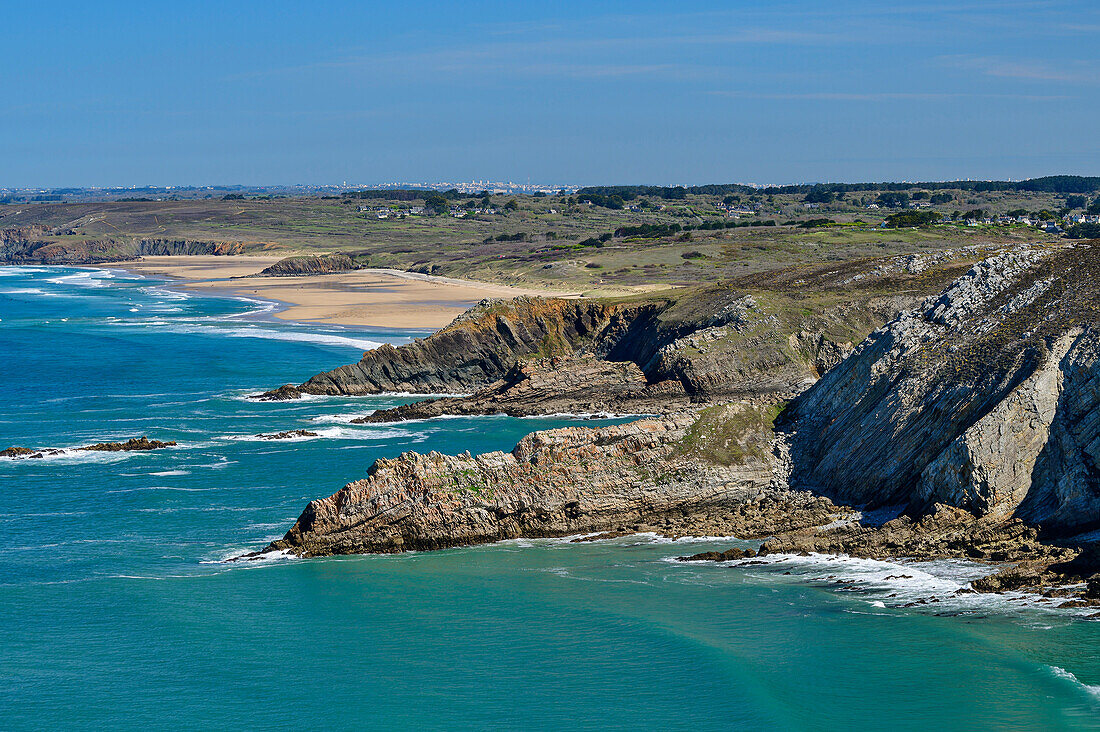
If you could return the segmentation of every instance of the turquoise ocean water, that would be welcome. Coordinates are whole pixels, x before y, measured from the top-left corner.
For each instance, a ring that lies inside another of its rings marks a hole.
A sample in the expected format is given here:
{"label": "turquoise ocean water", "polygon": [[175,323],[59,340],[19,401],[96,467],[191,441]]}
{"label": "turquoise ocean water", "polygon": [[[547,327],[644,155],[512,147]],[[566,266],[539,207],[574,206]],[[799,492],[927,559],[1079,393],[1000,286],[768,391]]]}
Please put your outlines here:
{"label": "turquoise ocean water", "polygon": [[[105,269],[0,268],[0,445],[60,448],[141,435],[179,441],[177,448],[149,453],[68,453],[40,460],[0,460],[0,729],[741,729],[1100,729],[1100,623],[1018,597],[955,596],[954,592],[983,569],[954,562],[907,565],[814,557],[738,566],[675,563],[672,557],[732,543],[705,539],[674,542],[646,536],[583,544],[559,540],[520,541],[435,553],[225,564],[223,559],[281,536],[308,502],[364,475],[372,460],[406,451],[508,450],[527,431],[571,423],[564,419],[459,418],[395,425],[350,425],[351,416],[402,402],[403,397],[329,398],[286,403],[250,403],[243,395],[350,362],[375,343],[403,343],[416,334],[295,325],[265,319],[266,303],[181,294],[156,281]],[[267,443],[254,434],[302,428],[321,433],[318,438]]]}

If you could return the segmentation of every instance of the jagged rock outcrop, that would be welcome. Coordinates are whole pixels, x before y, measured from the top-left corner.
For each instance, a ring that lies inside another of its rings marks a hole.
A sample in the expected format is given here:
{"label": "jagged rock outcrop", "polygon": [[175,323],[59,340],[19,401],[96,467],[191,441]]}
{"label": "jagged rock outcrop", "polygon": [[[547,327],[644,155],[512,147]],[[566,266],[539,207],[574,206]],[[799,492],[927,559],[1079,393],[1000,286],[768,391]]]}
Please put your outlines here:
{"label": "jagged rock outcrop", "polygon": [[245,242],[235,241],[202,241],[183,239],[146,238],[136,241],[138,256],[191,255],[222,256],[229,256],[243,254],[245,249]]}
{"label": "jagged rock outcrop", "polygon": [[143,451],[161,449],[177,445],[176,441],[169,441],[151,440],[147,437],[143,436],[139,438],[131,438],[123,442],[103,442],[78,448],[78,450],[93,451],[107,451],[111,452],[120,451]]}
{"label": "jagged rock outcrop", "polygon": [[297,256],[287,257],[249,277],[271,277],[304,276],[341,273],[355,270],[360,267],[349,255],[334,253],[332,254]]}
{"label": "jagged rock outcrop", "polygon": [[658,311],[655,305],[620,305],[588,300],[565,300],[522,297],[509,301],[484,301],[430,337],[396,348],[387,344],[366,353],[360,362],[317,375],[298,387],[302,392],[316,394],[368,394],[388,392],[439,393],[473,391],[501,378],[519,359],[536,355],[544,356],[567,355],[586,348],[605,352],[619,342],[621,334],[632,324]]}
{"label": "jagged rock outcrop", "polygon": [[1100,331],[1096,307],[1100,287],[1100,242],[1053,250],[1026,250],[998,255],[978,264],[945,291],[875,332],[853,354],[798,398],[786,413],[782,427],[791,433],[794,486],[819,491],[843,502],[873,506],[907,504],[917,514],[932,503],[948,504],[995,521],[1015,517],[1042,526],[1047,533],[1069,534],[1100,525]]}
{"label": "jagged rock outcrop", "polygon": [[[934,504],[919,515],[903,515],[881,524],[866,525],[857,520],[844,521],[826,529],[814,528],[779,533],[762,544],[758,555],[817,553],[879,559],[905,558],[926,560],[952,558],[962,558],[993,563],[999,568],[991,574],[972,583],[973,590],[979,592],[1029,591],[1050,597],[1073,598],[1083,594],[1080,584],[1100,581],[1100,563],[1095,546],[1073,542],[1061,544],[1042,541],[1038,530],[1020,519],[975,515],[966,510],[941,504]],[[1088,598],[1086,591],[1082,599],[1067,600],[1066,608],[1100,603]]]}
{"label": "jagged rock outcrop", "polygon": [[657,531],[667,534],[732,534],[748,536],[827,523],[839,510],[825,498],[777,489],[773,482],[775,459],[769,452],[766,430],[774,406],[744,401],[717,408],[704,420],[697,414],[683,413],[595,429],[573,427],[534,433],[522,439],[511,453],[496,452],[478,456],[405,453],[393,460],[377,460],[364,480],[351,483],[329,498],[312,501],[287,535],[264,550],[286,550],[302,556],[444,548],[524,536],[537,537],[608,531]]}
{"label": "jagged rock outcrop", "polygon": [[429,418],[447,414],[458,415],[506,414],[517,417],[550,414],[617,414],[647,412],[663,413],[688,406],[691,401],[680,382],[672,380],[651,384],[637,365],[630,361],[618,362],[606,361],[591,357],[557,357],[527,361],[513,366],[503,378],[467,397],[454,397],[426,400],[378,411],[352,421],[356,423],[377,423]]}
{"label": "jagged rock outcrop", "polygon": [[296,386],[292,384],[285,384],[277,388],[258,394],[248,395],[248,398],[259,401],[287,401],[301,398],[303,395],[302,391]]}
{"label": "jagged rock outcrop", "polygon": [[[305,393],[338,394],[479,392],[470,397],[445,399],[381,413],[375,420],[413,418],[445,414],[584,412],[646,412],[654,409],[648,403],[667,399],[660,412],[680,407],[684,402],[711,403],[748,396],[775,393],[794,395],[838,363],[868,331],[931,291],[950,267],[926,273],[899,291],[884,290],[881,282],[872,278],[855,287],[846,283],[850,270],[815,275],[800,269],[802,277],[818,276],[820,291],[809,297],[797,283],[755,278],[668,294],[647,301],[519,299],[483,302],[434,335],[401,347],[384,346],[366,353],[360,362],[316,376],[297,387],[288,385],[260,396],[265,399],[288,399]],[[561,367],[593,381],[582,388],[565,374],[547,374],[536,362],[549,356],[570,357]],[[744,294],[747,287],[765,289],[758,295]]]}

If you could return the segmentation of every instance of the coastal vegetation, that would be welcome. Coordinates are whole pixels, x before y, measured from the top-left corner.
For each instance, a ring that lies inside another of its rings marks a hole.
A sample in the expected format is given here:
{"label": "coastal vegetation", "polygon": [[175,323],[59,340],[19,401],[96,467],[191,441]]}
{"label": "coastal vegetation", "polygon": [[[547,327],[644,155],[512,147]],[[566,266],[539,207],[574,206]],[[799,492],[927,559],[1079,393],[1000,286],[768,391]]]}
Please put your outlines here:
{"label": "coastal vegetation", "polygon": [[[677,187],[592,187],[575,192],[524,195],[413,190],[349,190],[336,195],[296,195],[234,191],[204,199],[194,191],[162,196],[143,195],[94,200],[65,193],[60,201],[14,200],[0,205],[0,258],[13,262],[102,262],[155,254],[250,254],[308,256],[340,252],[359,266],[396,269],[535,288],[607,294],[657,286],[686,286],[799,263],[834,262],[982,243],[1018,245],[1059,238],[1033,224],[1053,220],[1061,212],[1095,208],[1092,178],[1057,177],[1004,185],[970,182],[915,184],[824,184],[759,188],[736,185]],[[1086,222],[1063,224],[1076,236],[1089,235]]]}

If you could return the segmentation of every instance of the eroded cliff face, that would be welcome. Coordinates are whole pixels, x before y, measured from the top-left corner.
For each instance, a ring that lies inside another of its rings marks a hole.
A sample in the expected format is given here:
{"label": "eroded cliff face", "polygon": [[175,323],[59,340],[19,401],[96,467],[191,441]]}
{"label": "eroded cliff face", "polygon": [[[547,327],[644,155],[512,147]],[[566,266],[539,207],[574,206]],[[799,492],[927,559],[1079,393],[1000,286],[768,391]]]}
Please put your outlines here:
{"label": "eroded cliff face", "polygon": [[[317,375],[305,383],[268,392],[263,398],[293,398],[301,393],[354,395],[387,392],[434,393],[479,392],[465,401],[449,399],[391,413],[394,418],[450,413],[518,413],[521,388],[551,411],[642,412],[652,409],[645,404],[661,393],[672,401],[660,412],[680,406],[685,398],[694,403],[711,403],[745,396],[778,393],[795,394],[841,360],[868,331],[919,299],[917,294],[883,288],[880,275],[852,286],[849,271],[820,274],[812,289],[817,297],[808,297],[785,282],[749,280],[704,286],[647,300],[562,300],[525,297],[510,301],[484,301],[436,334],[401,347],[384,346],[364,354],[360,362]],[[548,357],[567,358],[554,369],[576,372],[585,385],[582,389],[563,376],[541,373],[538,362]],[[920,296],[931,291],[929,282],[915,282]],[[604,405],[588,396],[606,392]],[[634,388],[638,372],[648,388]],[[635,367],[597,365],[596,361]]]}
{"label": "eroded cliff face", "polygon": [[0,232],[0,260],[16,264],[95,264],[104,262],[130,260],[141,256],[162,255],[232,255],[244,252],[244,243],[153,238],[134,239],[124,238],[80,238],[70,229],[53,229],[38,225],[6,229]]}
{"label": "eroded cliff face", "polygon": [[780,529],[793,529],[828,522],[838,511],[828,500],[775,488],[776,457],[771,454],[767,428],[775,406],[745,402],[730,404],[706,415],[683,413],[595,429],[576,427],[534,433],[522,439],[510,453],[496,452],[477,456],[405,453],[393,460],[377,460],[366,479],[349,484],[331,497],[311,502],[287,535],[264,550],[286,550],[303,556],[441,548],[521,537],[543,537],[602,531],[658,531],[665,534],[714,533],[752,536]]}
{"label": "eroded cliff face", "polygon": [[568,300],[521,297],[510,301],[485,301],[461,316],[437,333],[398,348],[388,345],[367,352],[359,362],[317,375],[298,387],[303,393],[356,395],[389,392],[438,393],[473,391],[501,378],[521,359],[526,357],[568,355],[584,350],[595,353],[605,352],[620,340],[631,325],[655,313],[659,305],[625,305],[586,300]]}
{"label": "eroded cliff face", "polygon": [[856,351],[792,404],[781,428],[790,432],[794,465],[793,484],[851,503],[874,506],[906,504],[915,512],[936,503],[962,508],[979,517],[1025,519],[1051,532],[1072,533],[1100,524],[1098,380],[1100,368],[1096,296],[1100,279],[1100,244],[1094,242],[1057,250],[1029,250],[998,255],[978,264],[946,290],[872,334]]}

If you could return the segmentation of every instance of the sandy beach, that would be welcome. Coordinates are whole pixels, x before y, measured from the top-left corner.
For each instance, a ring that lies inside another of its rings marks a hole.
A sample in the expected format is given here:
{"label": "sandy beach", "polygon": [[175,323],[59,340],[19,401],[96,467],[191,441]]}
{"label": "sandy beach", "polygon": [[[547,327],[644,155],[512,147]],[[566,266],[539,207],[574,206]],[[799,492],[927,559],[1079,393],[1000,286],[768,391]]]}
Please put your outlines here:
{"label": "sandy beach", "polygon": [[481,299],[513,297],[526,294],[566,295],[570,293],[553,293],[390,270],[367,269],[328,275],[234,279],[257,273],[283,258],[276,256],[149,256],[136,261],[120,262],[108,265],[141,274],[161,276],[181,280],[176,286],[187,289],[224,292],[231,295],[279,301],[287,306],[275,315],[284,320],[376,327],[431,329],[442,327]]}

